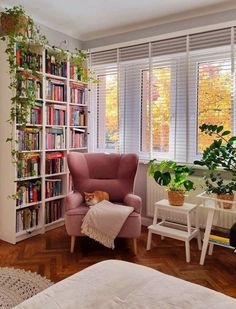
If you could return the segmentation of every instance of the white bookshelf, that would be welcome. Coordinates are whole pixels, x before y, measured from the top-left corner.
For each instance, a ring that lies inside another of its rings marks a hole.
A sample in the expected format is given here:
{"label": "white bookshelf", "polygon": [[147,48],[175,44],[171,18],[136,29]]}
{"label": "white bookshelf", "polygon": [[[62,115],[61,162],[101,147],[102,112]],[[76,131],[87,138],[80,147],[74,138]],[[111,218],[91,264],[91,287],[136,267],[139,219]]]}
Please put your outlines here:
{"label": "white bookshelf", "polygon": [[[40,175],[21,178],[17,177],[17,167],[12,163],[10,143],[6,143],[6,138],[10,136],[11,127],[7,121],[9,118],[12,93],[9,89],[10,77],[8,73],[8,65],[5,54],[6,42],[0,42],[0,100],[1,104],[0,121],[0,169],[1,173],[0,186],[0,239],[8,242],[14,244],[20,241],[36,235],[45,233],[47,231],[60,226],[64,224],[64,199],[70,188],[69,182],[69,172],[66,163],[66,155],[72,151],[87,152],[88,138],[88,116],[87,91],[85,88],[85,104],[79,104],[71,102],[70,91],[70,83],[73,82],[87,87],[87,83],[71,79],[70,72],[69,53],[67,63],[67,78],[46,73],[45,58],[45,51],[42,52],[42,78],[43,96],[40,101],[43,103],[42,112],[42,123],[34,126],[41,130],[42,138],[42,144],[40,149],[35,151],[22,151],[22,153],[30,153],[34,152],[40,154]],[[16,206],[16,200],[8,198],[17,191],[17,184],[21,182],[41,180],[41,201]],[[38,218],[38,225],[16,232],[16,212],[37,205],[39,207]],[[46,79],[50,78],[59,80],[65,84],[67,96],[65,101],[49,100],[46,96]],[[66,117],[66,121],[65,125],[52,125],[47,124],[46,111],[46,106],[51,104],[60,105],[65,106]],[[63,148],[59,149],[46,149],[46,130],[52,128],[63,128],[65,144]],[[47,155],[56,152],[60,152],[64,154],[64,169],[60,172],[52,174],[46,174],[46,159]],[[52,222],[46,223],[45,219],[46,213],[46,203],[52,202],[62,200],[61,217]],[[54,179],[52,178],[61,179],[62,183],[62,191],[60,195],[47,198],[45,194],[46,186],[46,179]],[[80,147],[71,147],[70,132],[75,129],[85,130],[87,144]],[[71,125],[70,110],[75,107],[79,107],[84,112],[86,119],[86,125],[81,126],[75,125]],[[16,134],[16,129],[20,124],[15,124],[13,133]],[[26,127],[33,127],[30,123]],[[52,49],[48,45],[47,50]],[[24,72],[24,69],[19,70]]]}

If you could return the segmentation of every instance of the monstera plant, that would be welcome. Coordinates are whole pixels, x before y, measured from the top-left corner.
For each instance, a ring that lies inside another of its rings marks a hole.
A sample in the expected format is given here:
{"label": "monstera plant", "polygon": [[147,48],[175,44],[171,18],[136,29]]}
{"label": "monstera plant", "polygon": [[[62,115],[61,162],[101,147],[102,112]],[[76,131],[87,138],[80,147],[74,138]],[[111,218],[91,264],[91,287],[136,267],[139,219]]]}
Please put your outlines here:
{"label": "monstera plant", "polygon": [[[207,135],[211,136],[215,139],[203,152],[202,159],[194,162],[194,164],[207,167],[208,168],[208,172],[204,177],[206,189],[206,193],[211,194],[211,193],[216,194],[217,199],[223,200],[227,200],[234,201],[234,195],[233,191],[236,191],[236,149],[234,143],[236,140],[236,136],[231,136],[231,131],[225,130],[223,126],[212,125],[208,124],[204,124],[199,127],[201,131]],[[227,171],[229,178],[227,181],[222,174],[222,170]],[[223,203],[223,208],[231,208],[233,204],[229,203]]]}
{"label": "monstera plant", "polygon": [[192,181],[188,179],[188,176],[192,175],[193,171],[185,165],[180,165],[172,161],[168,161],[164,160],[159,165],[155,158],[149,162],[148,167],[148,175],[154,178],[154,179],[158,184],[167,188],[168,196],[169,203],[174,206],[182,206],[184,202],[184,195],[186,191],[194,190],[194,185]]}

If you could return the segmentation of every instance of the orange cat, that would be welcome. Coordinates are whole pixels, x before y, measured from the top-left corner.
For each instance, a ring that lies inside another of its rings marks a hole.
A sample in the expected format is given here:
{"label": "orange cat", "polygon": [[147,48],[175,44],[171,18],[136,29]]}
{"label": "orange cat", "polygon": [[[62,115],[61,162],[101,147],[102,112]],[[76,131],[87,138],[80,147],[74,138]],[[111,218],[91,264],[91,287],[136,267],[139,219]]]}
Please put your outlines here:
{"label": "orange cat", "polygon": [[109,202],[109,194],[107,192],[101,191],[96,191],[92,193],[88,193],[84,192],[85,200],[85,201],[88,206],[92,206],[104,200],[108,200]]}

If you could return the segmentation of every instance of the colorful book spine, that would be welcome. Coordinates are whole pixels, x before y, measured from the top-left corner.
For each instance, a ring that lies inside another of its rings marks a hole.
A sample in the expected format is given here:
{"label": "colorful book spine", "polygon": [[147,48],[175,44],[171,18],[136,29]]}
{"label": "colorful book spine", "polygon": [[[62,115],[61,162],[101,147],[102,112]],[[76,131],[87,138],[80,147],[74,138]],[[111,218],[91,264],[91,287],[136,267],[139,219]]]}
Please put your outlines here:
{"label": "colorful book spine", "polygon": [[86,139],[87,134],[86,134],[85,130],[79,129],[75,129],[75,128],[70,131],[70,147],[73,148],[82,148],[87,147],[87,137]]}
{"label": "colorful book spine", "polygon": [[66,106],[62,105],[59,105],[51,104],[46,106],[46,111],[47,125],[60,125],[64,126],[66,123]]}
{"label": "colorful book spine", "polygon": [[46,179],[45,186],[45,198],[49,198],[61,195],[62,193],[62,180],[60,179]]}
{"label": "colorful book spine", "polygon": [[17,177],[20,178],[36,176],[39,176],[40,174],[40,155],[36,153],[32,153],[34,154],[28,154],[26,155],[24,154],[20,156],[20,164],[18,164],[17,173]]}
{"label": "colorful book spine", "polygon": [[28,50],[29,51],[24,51],[24,53],[22,53],[22,52],[19,45],[16,45],[16,61],[19,66],[23,68],[36,70],[40,72],[42,71],[42,56],[41,54],[37,54]]}
{"label": "colorful book spine", "polygon": [[24,205],[30,203],[34,203],[40,201],[41,201],[41,184],[37,181],[33,180],[31,181],[19,182],[17,186],[18,197],[16,201],[16,206]]}
{"label": "colorful book spine", "polygon": [[45,58],[46,64],[45,62],[46,69],[46,73],[51,74],[57,76],[63,77],[67,77],[67,62],[65,61],[58,61],[58,60],[54,54],[50,53],[50,51],[46,50],[45,53]]}
{"label": "colorful book spine", "polygon": [[[42,86],[42,82],[41,80],[33,79],[29,79],[25,78],[27,79],[19,80],[17,82],[17,95],[21,96],[22,97],[26,97],[29,93],[36,96],[36,100],[38,100],[42,99],[43,95]],[[22,75],[24,75],[23,72]]]}
{"label": "colorful book spine", "polygon": [[70,85],[70,89],[71,103],[80,104],[85,104],[85,89],[84,85],[79,84],[74,82],[71,82]]}
{"label": "colorful book spine", "polygon": [[53,222],[62,218],[62,200],[57,200],[53,201],[47,202],[45,204],[45,224],[47,224]]}
{"label": "colorful book spine", "polygon": [[60,173],[64,172],[64,153],[60,152],[53,152],[51,153],[47,153],[46,156],[46,161],[45,165],[46,173],[47,175],[52,174]]}
{"label": "colorful book spine", "polygon": [[64,128],[46,128],[46,149],[64,149],[65,147],[65,132]]}
{"label": "colorful book spine", "polygon": [[20,232],[38,226],[39,222],[39,207],[37,206],[35,207],[31,207],[16,211],[16,232]]}
{"label": "colorful book spine", "polygon": [[66,100],[66,86],[64,82],[59,80],[53,79],[47,79],[46,82],[46,96],[48,100],[51,100],[65,102]]}
{"label": "colorful book spine", "polygon": [[33,128],[27,128],[23,129],[18,129],[16,130],[16,134],[18,142],[18,149],[19,151],[23,151],[40,150],[42,145],[41,130]]}
{"label": "colorful book spine", "polygon": [[82,109],[84,108],[71,106],[70,109],[70,125],[73,126],[86,126],[87,124],[87,119],[85,111]]}

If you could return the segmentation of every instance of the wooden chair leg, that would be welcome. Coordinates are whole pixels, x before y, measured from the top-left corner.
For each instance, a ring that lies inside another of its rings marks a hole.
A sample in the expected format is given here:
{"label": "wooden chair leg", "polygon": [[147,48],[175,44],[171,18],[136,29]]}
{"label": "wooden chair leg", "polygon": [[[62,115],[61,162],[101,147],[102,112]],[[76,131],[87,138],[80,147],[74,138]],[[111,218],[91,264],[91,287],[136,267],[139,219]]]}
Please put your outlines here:
{"label": "wooden chair leg", "polygon": [[137,240],[135,237],[133,240],[133,246],[134,254],[137,255]]}
{"label": "wooden chair leg", "polygon": [[76,236],[71,236],[71,245],[70,252],[73,253],[74,252],[74,248],[75,244]]}

